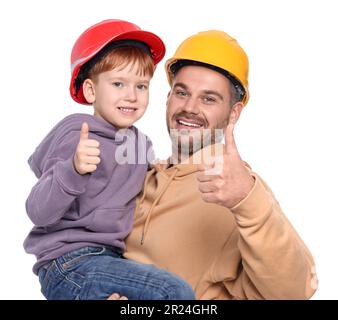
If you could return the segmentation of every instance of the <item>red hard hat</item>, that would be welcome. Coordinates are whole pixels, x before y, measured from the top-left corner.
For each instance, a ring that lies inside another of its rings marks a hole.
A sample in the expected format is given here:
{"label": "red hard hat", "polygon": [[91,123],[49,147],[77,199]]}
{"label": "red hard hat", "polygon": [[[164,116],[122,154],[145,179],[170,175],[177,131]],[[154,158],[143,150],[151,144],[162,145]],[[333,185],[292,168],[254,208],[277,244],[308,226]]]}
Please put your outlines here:
{"label": "red hard hat", "polygon": [[71,74],[70,93],[72,98],[77,102],[83,104],[88,104],[88,103],[83,95],[82,86],[76,93],[75,85],[75,81],[79,73],[81,66],[92,58],[103,48],[109,43],[119,40],[134,40],[144,42],[150,49],[151,55],[155,65],[162,60],[165,54],[165,46],[162,40],[156,35],[150,32],[141,30],[137,25],[126,21],[111,19],[109,20],[105,20],[92,26],[82,33],[75,43],[72,50],[71,57]]}

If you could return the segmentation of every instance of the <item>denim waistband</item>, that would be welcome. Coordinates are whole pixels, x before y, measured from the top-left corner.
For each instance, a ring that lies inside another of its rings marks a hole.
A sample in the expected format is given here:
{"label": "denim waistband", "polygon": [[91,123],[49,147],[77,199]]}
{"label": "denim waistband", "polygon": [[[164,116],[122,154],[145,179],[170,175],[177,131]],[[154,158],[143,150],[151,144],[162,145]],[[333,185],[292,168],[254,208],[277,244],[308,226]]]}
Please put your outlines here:
{"label": "denim waistband", "polygon": [[102,255],[109,255],[117,258],[122,257],[122,254],[118,249],[101,246],[96,247],[92,246],[89,246],[71,251],[63,255],[56,260],[58,260],[62,263],[66,263],[79,257],[89,256]]}

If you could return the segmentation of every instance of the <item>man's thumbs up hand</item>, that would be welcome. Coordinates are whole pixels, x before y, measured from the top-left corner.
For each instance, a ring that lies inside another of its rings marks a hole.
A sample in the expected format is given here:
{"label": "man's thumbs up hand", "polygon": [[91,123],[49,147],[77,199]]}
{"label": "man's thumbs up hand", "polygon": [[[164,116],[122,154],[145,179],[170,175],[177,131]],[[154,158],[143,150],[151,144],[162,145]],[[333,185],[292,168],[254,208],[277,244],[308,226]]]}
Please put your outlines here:
{"label": "man's thumbs up hand", "polygon": [[93,139],[89,139],[89,128],[88,123],[84,122],[81,127],[80,137],[79,140],[74,157],[74,166],[77,172],[82,175],[93,172],[97,169],[97,165],[100,163],[100,159],[99,154],[100,156],[99,142]]}
{"label": "man's thumbs up hand", "polygon": [[228,123],[223,129],[225,140],[225,152],[223,156],[214,159],[214,163],[210,166],[202,165],[198,166],[197,180],[199,181],[199,188],[203,200],[210,203],[215,203],[230,208],[234,206],[247,196],[254,185],[254,179],[244,165],[236,146],[234,136],[235,119],[231,117]]}

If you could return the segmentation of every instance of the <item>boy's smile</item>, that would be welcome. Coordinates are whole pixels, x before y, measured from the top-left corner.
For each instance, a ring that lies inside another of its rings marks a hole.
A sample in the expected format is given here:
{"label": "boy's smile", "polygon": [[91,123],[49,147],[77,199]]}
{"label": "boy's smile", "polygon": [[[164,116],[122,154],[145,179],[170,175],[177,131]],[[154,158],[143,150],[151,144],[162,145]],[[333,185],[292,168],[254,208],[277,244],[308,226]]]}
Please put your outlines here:
{"label": "boy's smile", "polygon": [[151,75],[141,75],[137,73],[138,68],[137,64],[129,64],[124,67],[100,73],[94,81],[86,79],[83,87],[90,91],[91,102],[94,108],[94,115],[107,121],[118,128],[127,128],[133,125],[144,113],[147,107],[149,99],[149,84],[151,79]]}

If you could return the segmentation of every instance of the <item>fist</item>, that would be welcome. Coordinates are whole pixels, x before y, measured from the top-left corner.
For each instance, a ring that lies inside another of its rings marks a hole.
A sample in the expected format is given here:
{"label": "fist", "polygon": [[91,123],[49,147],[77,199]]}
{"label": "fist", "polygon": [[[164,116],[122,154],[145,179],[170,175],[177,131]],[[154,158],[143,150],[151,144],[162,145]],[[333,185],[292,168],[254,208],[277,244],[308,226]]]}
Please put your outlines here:
{"label": "fist", "polygon": [[89,139],[89,126],[85,121],[82,125],[80,134],[79,143],[78,143],[74,157],[74,165],[75,169],[78,173],[82,175],[93,172],[97,169],[97,165],[100,163],[100,159],[99,154],[100,156],[99,142],[93,139]]}

